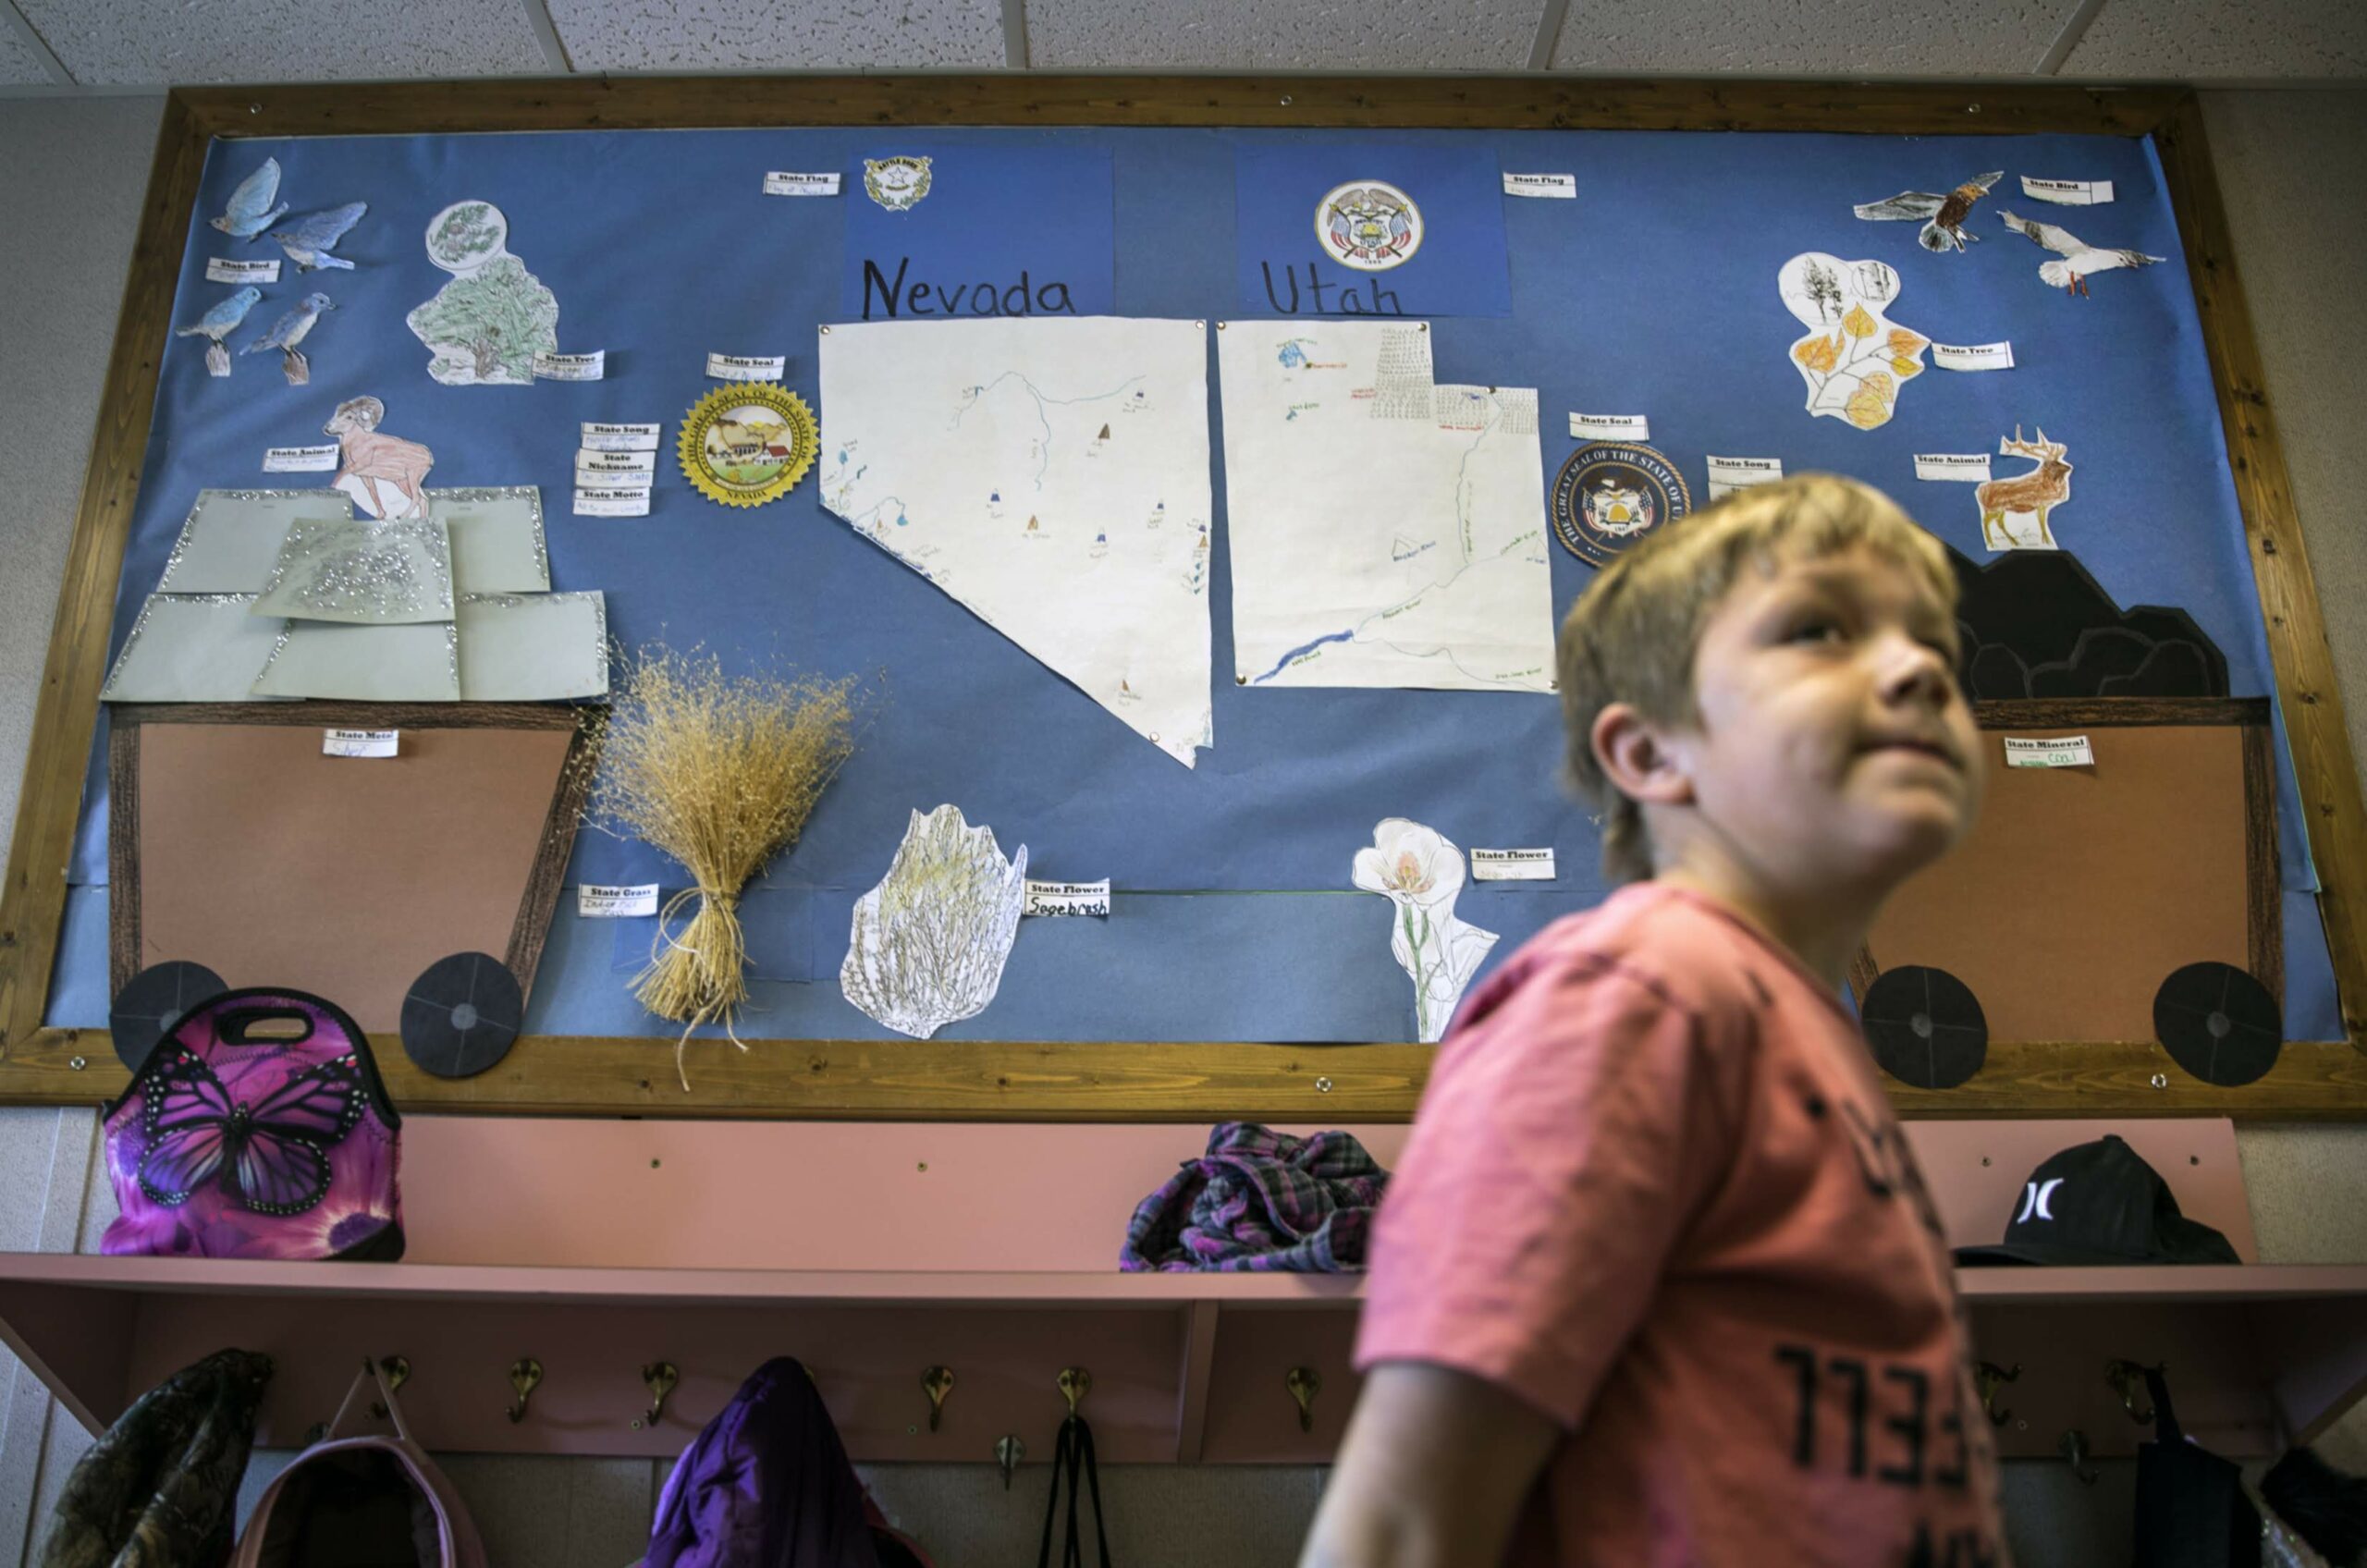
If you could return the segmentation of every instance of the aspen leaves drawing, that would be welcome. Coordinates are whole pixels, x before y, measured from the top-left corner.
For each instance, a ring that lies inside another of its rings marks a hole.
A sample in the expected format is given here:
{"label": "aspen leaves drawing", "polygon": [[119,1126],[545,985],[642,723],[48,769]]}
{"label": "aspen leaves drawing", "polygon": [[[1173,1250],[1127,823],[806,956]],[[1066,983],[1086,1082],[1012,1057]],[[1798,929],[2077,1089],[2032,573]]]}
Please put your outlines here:
{"label": "aspen leaves drawing", "polygon": [[1871,430],[1891,420],[1903,384],[1926,369],[1921,360],[1929,338],[1886,319],[1883,310],[1896,299],[1901,284],[1896,271],[1878,261],[1846,262],[1823,252],[1795,255],[1779,272],[1778,289],[1787,308],[1811,332],[1793,343],[1789,355],[1809,386],[1806,409],[1811,415],[1841,419],[1858,430]]}

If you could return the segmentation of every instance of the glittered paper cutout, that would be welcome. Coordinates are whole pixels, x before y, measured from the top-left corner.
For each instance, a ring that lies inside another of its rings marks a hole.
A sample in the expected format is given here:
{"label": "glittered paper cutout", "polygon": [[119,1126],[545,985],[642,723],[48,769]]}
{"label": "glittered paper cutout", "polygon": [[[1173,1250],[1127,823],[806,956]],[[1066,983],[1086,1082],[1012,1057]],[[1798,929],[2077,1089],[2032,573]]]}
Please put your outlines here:
{"label": "glittered paper cutout", "polygon": [[362,520],[305,519],[292,524],[253,614],[291,619],[382,624],[451,620],[454,615],[451,568],[446,524],[431,517],[378,522]]}
{"label": "glittered paper cutout", "polygon": [[227,702],[247,700],[252,683],[271,655],[284,627],[283,621],[257,618],[250,613],[257,596],[251,594],[157,594],[145,601],[100,694],[108,702]]}
{"label": "glittered paper cutout", "polygon": [[1880,261],[1846,262],[1823,252],[1797,254],[1779,270],[1778,289],[1788,310],[1812,331],[1791,345],[1790,357],[1809,388],[1806,407],[1812,416],[1837,418],[1862,431],[1876,428],[1892,419],[1903,383],[1922,373],[1927,337],[1890,322],[1883,312],[1900,293],[1899,274]]}

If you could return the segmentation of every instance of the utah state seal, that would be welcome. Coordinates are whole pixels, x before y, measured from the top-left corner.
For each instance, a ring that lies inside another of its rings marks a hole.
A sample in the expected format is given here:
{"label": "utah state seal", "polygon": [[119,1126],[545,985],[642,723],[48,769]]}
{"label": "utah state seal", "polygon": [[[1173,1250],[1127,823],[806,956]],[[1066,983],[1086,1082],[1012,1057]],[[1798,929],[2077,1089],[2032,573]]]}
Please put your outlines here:
{"label": "utah state seal", "polygon": [[1619,554],[1656,528],[1690,512],[1690,494],[1681,474],[1663,455],[1647,446],[1603,443],[1580,447],[1566,459],[1553,484],[1550,510],[1555,534],[1574,554],[1598,567],[1609,565]]}

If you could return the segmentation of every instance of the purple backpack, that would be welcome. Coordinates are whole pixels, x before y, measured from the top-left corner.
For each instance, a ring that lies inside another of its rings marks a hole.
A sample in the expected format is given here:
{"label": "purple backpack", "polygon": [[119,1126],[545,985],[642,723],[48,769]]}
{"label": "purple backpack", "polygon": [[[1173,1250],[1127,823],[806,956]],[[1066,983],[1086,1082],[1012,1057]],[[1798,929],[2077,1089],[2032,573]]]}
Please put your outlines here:
{"label": "purple backpack", "polygon": [[395,1260],[403,1255],[399,1179],[399,1118],[386,1096],[363,1032],[342,1010],[317,997],[287,989],[250,988],[216,995],[177,1019],[141,1062],[125,1094],[106,1109],[105,1139],[108,1171],[122,1213],[104,1234],[103,1253],[296,1260]]}

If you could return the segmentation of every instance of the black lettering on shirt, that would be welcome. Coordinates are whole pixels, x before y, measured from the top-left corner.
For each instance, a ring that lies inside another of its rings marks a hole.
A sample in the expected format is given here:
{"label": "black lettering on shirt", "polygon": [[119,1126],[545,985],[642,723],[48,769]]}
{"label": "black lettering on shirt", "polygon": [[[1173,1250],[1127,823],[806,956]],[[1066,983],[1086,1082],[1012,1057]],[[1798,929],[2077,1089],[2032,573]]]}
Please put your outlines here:
{"label": "black lettering on shirt", "polygon": [[1797,1407],[1793,1458],[1797,1467],[1811,1470],[1815,1464],[1818,1354],[1813,1349],[1796,1346],[1777,1346],[1774,1358],[1780,1363],[1795,1366],[1798,1373]]}
{"label": "black lettering on shirt", "polygon": [[1906,1457],[1902,1464],[1883,1466],[1876,1475],[1882,1482],[1917,1488],[1924,1484],[1924,1451],[1928,1428],[1929,1378],[1925,1371],[1913,1366],[1891,1365],[1882,1370],[1884,1382],[1899,1384],[1908,1390],[1905,1413],[1884,1416],[1883,1427],[1902,1440]]}

